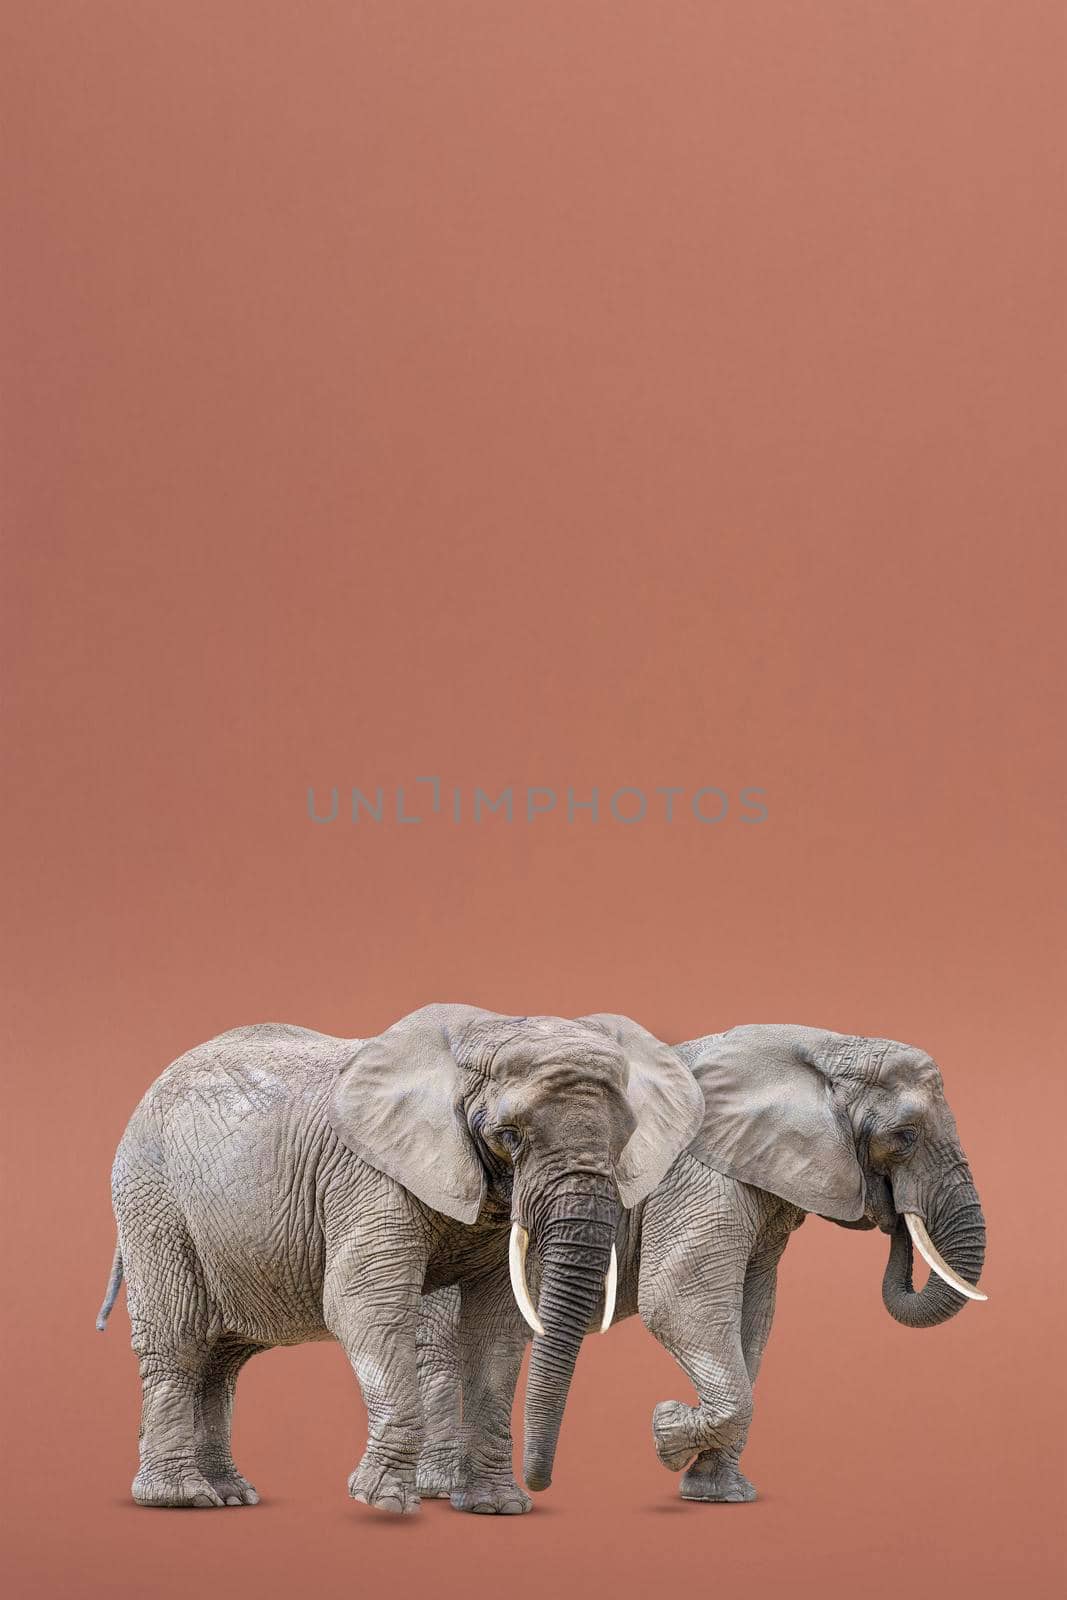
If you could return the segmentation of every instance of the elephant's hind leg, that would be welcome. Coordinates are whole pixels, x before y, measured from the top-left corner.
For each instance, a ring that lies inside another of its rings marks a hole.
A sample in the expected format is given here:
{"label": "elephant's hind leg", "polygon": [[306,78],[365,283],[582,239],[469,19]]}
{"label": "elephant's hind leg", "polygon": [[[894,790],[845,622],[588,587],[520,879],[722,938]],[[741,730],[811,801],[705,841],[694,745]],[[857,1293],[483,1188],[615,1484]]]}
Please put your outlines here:
{"label": "elephant's hind leg", "polygon": [[260,1347],[222,1338],[214,1347],[205,1366],[196,1395],[194,1411],[197,1461],[201,1472],[217,1496],[228,1506],[258,1504],[258,1493],[236,1468],[231,1453],[231,1420],[237,1376],[246,1362]]}
{"label": "elephant's hind leg", "polygon": [[203,1359],[197,1351],[157,1348],[140,1352],[140,1372],[142,1384],[142,1418],[139,1444],[140,1466],[132,1487],[134,1501],[143,1506],[217,1508],[225,1504],[201,1469],[196,1447],[195,1420],[196,1397],[200,1387]]}
{"label": "elephant's hind leg", "polygon": [[134,1501],[142,1506],[218,1508],[225,1504],[201,1469],[197,1448],[196,1419],[197,1400],[210,1359],[214,1335],[213,1318],[199,1261],[174,1202],[153,1174],[136,1191],[136,1205],[120,1218],[120,1235],[134,1352],[138,1355],[142,1388],[142,1407],[139,1440],[140,1465],[132,1487]]}

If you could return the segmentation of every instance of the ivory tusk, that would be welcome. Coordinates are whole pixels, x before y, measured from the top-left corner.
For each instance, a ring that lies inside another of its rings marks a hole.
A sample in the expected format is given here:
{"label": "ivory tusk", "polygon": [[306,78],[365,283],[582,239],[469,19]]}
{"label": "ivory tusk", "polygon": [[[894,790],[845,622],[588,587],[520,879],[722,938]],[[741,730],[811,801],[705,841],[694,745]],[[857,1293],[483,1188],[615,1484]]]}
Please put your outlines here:
{"label": "ivory tusk", "polygon": [[509,1267],[512,1290],[519,1310],[527,1323],[536,1334],[544,1335],[545,1331],[530,1296],[525,1273],[525,1262],[529,1241],[529,1233],[517,1222],[513,1222],[509,1242]]}
{"label": "ivory tusk", "polygon": [[616,1248],[612,1245],[608,1272],[605,1277],[605,1296],[603,1314],[599,1332],[603,1333],[607,1332],[613,1321],[616,1301],[618,1268]]}
{"label": "ivory tusk", "polygon": [[969,1299],[977,1301],[986,1301],[988,1297],[953,1271],[937,1251],[921,1218],[916,1213],[904,1212],[903,1216],[914,1246],[932,1271],[940,1277],[957,1292]]}

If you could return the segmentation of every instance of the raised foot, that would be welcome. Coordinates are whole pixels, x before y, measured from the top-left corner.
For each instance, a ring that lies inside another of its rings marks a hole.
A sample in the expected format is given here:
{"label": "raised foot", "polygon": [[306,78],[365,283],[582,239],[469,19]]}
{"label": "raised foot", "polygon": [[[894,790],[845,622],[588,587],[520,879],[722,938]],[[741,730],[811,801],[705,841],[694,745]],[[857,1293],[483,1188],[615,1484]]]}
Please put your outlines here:
{"label": "raised foot", "polygon": [[757,1491],[734,1462],[723,1459],[712,1451],[698,1457],[682,1478],[680,1496],[686,1500],[713,1503],[749,1503],[757,1500]]}
{"label": "raised foot", "polygon": [[653,1413],[653,1431],[657,1453],[663,1465],[672,1471],[679,1471],[691,1461],[699,1448],[694,1436],[697,1414],[694,1408],[675,1401],[664,1401],[655,1407]]}
{"label": "raised foot", "polygon": [[416,1472],[416,1490],[424,1498],[449,1498],[458,1482],[458,1453],[455,1445],[448,1445],[429,1447],[420,1455]]}
{"label": "raised foot", "polygon": [[450,1497],[453,1509],[477,1514],[520,1515],[529,1511],[533,1505],[531,1499],[511,1476],[491,1479],[471,1479],[457,1485]]}
{"label": "raised foot", "polygon": [[415,1483],[414,1468],[401,1468],[392,1463],[386,1464],[377,1459],[368,1450],[357,1469],[348,1478],[348,1489],[352,1498],[371,1507],[396,1514],[411,1515],[418,1511],[421,1502]]}
{"label": "raised foot", "polygon": [[164,1508],[222,1508],[225,1502],[206,1478],[195,1471],[184,1468],[169,1469],[164,1467],[141,1468],[131,1486],[134,1502],[141,1506]]}

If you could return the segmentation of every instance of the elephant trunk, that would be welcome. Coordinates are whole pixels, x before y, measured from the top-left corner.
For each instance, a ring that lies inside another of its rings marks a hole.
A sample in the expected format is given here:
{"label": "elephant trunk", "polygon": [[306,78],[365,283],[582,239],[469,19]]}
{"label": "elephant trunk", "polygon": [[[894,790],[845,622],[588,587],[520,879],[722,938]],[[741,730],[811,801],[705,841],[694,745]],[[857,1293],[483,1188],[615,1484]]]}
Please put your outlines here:
{"label": "elephant trunk", "polygon": [[616,1193],[605,1186],[592,1191],[556,1193],[534,1234],[542,1273],[537,1311],[544,1331],[534,1337],[526,1394],[524,1440],[524,1479],[530,1490],[539,1491],[549,1487],[563,1413],[581,1341],[590,1325],[600,1320],[621,1206]]}
{"label": "elephant trunk", "polygon": [[[977,1193],[963,1158],[952,1181],[942,1182],[934,1192],[932,1203],[926,1209],[925,1253],[930,1260],[929,1244],[942,1262],[967,1285],[976,1285],[985,1259],[986,1229]],[[883,1301],[892,1318],[905,1326],[917,1328],[933,1327],[953,1317],[970,1298],[985,1298],[973,1292],[967,1297],[944,1280],[938,1268],[933,1269],[924,1288],[917,1293],[913,1287],[913,1238],[924,1249],[924,1232],[921,1219],[918,1226],[908,1207],[908,1221],[902,1213],[891,1236],[889,1256],[882,1286]]]}

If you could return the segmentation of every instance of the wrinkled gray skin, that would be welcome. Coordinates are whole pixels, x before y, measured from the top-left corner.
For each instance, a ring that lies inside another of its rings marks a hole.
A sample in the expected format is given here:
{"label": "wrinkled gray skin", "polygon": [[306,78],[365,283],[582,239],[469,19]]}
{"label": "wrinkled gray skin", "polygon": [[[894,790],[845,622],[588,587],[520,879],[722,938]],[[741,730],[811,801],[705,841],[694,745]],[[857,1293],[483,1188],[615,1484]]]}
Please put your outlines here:
{"label": "wrinkled gray skin", "polygon": [[[703,1089],[707,1112],[700,1133],[647,1201],[621,1216],[618,1227],[619,1287],[615,1321],[637,1313],[681,1366],[698,1392],[699,1404],[663,1401],[652,1414],[658,1457],[672,1471],[688,1467],[681,1482],[682,1499],[718,1502],[752,1501],[757,1493],[739,1467],[752,1415],[752,1392],[773,1318],[778,1264],[790,1236],[810,1210],[854,1228],[881,1228],[891,1240],[882,1296],[891,1315],[907,1327],[931,1327],[956,1314],[967,1301],[933,1274],[921,1292],[913,1292],[911,1241],[900,1217],[905,1210],[920,1215],[947,1263],[974,1285],[980,1276],[985,1246],[984,1220],[937,1067],[923,1051],[891,1041],[848,1037],[803,1027],[754,1025],[676,1047]],[[457,1356],[456,1302],[448,1291],[426,1297],[420,1331],[420,1374],[427,1403],[426,1493],[446,1493],[462,1387]]]}
{"label": "wrinkled gray skin", "polygon": [[[449,1437],[448,1490],[457,1509],[517,1514],[531,1504],[512,1476],[510,1412],[527,1331],[513,1301],[507,1265],[508,1235],[513,1218],[531,1233],[530,1261],[540,1269],[545,1335],[536,1340],[530,1381],[535,1441],[529,1476],[534,1487],[547,1484],[569,1381],[583,1333],[598,1306],[621,1207],[647,1196],[699,1125],[703,1104],[691,1076],[671,1050],[625,1019],[507,1018],[466,1006],[425,1007],[372,1041],[337,1039],[281,1024],[238,1029],[193,1050],[166,1069],[137,1107],[116,1154],[112,1185],[119,1249],[98,1327],[103,1328],[123,1275],[143,1389],[140,1462],[132,1493],[142,1506],[255,1505],[258,1494],[235,1467],[230,1451],[230,1420],[237,1374],[249,1357],[265,1348],[333,1337],[345,1346],[369,1414],[367,1451],[348,1483],[352,1497],[383,1509],[411,1513],[419,1504],[416,1470],[423,1439],[416,1350],[420,1296],[443,1287],[455,1295],[451,1358],[465,1397],[462,1422]],[[424,1469],[432,1493],[441,1488],[431,1428]],[[436,1405],[423,1339],[427,1401]]]}

